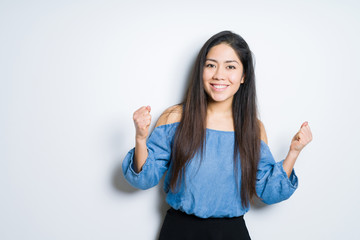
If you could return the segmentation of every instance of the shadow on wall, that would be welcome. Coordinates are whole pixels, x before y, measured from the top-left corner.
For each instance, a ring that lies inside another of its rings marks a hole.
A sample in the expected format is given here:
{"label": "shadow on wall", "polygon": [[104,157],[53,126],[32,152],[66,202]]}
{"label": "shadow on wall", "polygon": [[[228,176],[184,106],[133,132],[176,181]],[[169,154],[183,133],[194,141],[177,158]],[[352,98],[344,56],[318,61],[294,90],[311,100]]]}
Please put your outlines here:
{"label": "shadow on wall", "polygon": [[251,202],[250,207],[250,211],[253,210],[260,210],[264,208],[265,207],[270,206],[266,204],[261,201],[258,197],[254,197],[252,201]]}
{"label": "shadow on wall", "polygon": [[[112,129],[111,137],[109,146],[112,153],[114,157],[114,162],[116,162],[116,165],[112,171],[110,178],[110,182],[111,186],[116,190],[114,191],[120,192],[126,194],[132,194],[142,190],[132,187],[126,180],[123,174],[122,163],[126,155],[130,149],[125,149],[121,148],[124,136],[122,133],[122,129],[118,129],[116,130]],[[164,176],[160,180],[156,187],[158,190],[158,196],[157,196],[159,200],[157,206],[152,206],[157,208],[158,215],[161,220],[161,224],[159,224],[158,229],[155,240],[158,239],[162,224],[165,217],[166,213],[170,206],[166,202],[166,195],[163,189],[165,177],[167,172],[165,172]],[[152,132],[153,129],[149,129],[149,132]],[[116,121],[116,126],[120,121]],[[123,124],[119,124],[119,126],[123,126]]]}
{"label": "shadow on wall", "polygon": [[[122,158],[117,162],[120,162],[119,166],[116,168],[113,174],[112,179],[112,184],[114,188],[118,191],[125,193],[131,194],[138,191],[142,191],[142,190],[132,187],[125,179],[123,174],[122,167],[121,168],[123,158]],[[167,211],[170,207],[166,202],[166,195],[163,189],[165,177],[167,172],[166,172],[159,182],[157,186],[158,192],[158,199],[159,199],[157,208],[158,210],[158,216],[159,214],[161,220],[161,224],[158,227],[158,229],[156,237],[154,240],[158,240],[160,232],[162,225],[164,219]]]}
{"label": "shadow on wall", "polygon": [[[141,190],[137,189],[133,187],[125,180],[122,169],[122,162],[125,156],[123,153],[118,153],[116,158],[117,166],[114,170],[112,176],[111,182],[113,187],[118,191],[125,193],[129,193],[130,194]],[[160,180],[157,186],[158,192],[158,200],[159,198],[157,209],[161,219],[162,219],[161,223],[158,228],[156,239],[158,239],[162,225],[164,219],[167,211],[170,207],[166,201],[166,194],[163,189],[165,177],[167,173],[167,171]],[[183,101],[185,97],[186,91],[189,88],[191,76],[193,72],[193,66],[195,65],[196,57],[198,56],[193,56],[189,69],[187,77],[187,81],[184,81],[184,87],[182,91],[183,93],[183,99],[180,100]],[[118,150],[118,146],[121,146],[121,135],[122,134],[118,133],[113,140],[112,143],[115,143],[114,150],[116,153]],[[178,89],[170,89],[170,91],[178,91]],[[154,127],[148,130],[150,134]],[[121,155],[123,157],[117,157]]]}
{"label": "shadow on wall", "polygon": [[117,191],[127,193],[133,193],[137,191],[137,189],[133,188],[126,180],[123,174],[122,167],[122,163],[126,155],[130,149],[125,149],[121,147],[124,141],[123,141],[125,134],[123,130],[120,126],[123,126],[122,121],[117,119],[113,124],[116,126],[113,128],[109,128],[111,129],[109,143],[109,150],[113,159],[116,164],[115,168],[112,171],[111,180],[111,184]]}
{"label": "shadow on wall", "polygon": [[163,189],[164,185],[165,175],[166,177],[167,171],[159,182],[158,193],[160,200],[158,203],[158,213],[160,214],[161,218],[161,223],[158,227],[157,235],[156,236],[155,240],[159,239],[159,236],[162,225],[167,211],[170,207],[167,203],[166,200],[166,194]]}
{"label": "shadow on wall", "polygon": [[120,162],[119,166],[115,169],[115,170],[112,177],[112,186],[118,191],[126,193],[133,193],[137,191],[139,191],[140,190],[133,187],[126,181],[124,175],[123,176],[122,166],[121,168],[123,158],[117,162]]}

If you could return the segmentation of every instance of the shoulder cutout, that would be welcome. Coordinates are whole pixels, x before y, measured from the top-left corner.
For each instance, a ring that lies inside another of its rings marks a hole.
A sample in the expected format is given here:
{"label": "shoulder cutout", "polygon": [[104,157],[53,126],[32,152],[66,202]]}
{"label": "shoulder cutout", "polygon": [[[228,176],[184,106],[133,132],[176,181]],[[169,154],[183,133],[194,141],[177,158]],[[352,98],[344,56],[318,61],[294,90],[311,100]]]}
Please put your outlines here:
{"label": "shoulder cutout", "polygon": [[182,112],[182,106],[180,105],[175,105],[168,108],[162,113],[157,122],[155,128],[159,126],[173,123],[178,122],[181,120]]}
{"label": "shoulder cutout", "polygon": [[268,143],[268,141],[264,125],[263,124],[260,120],[258,120],[259,122],[260,130],[261,140],[263,140],[267,145]]}

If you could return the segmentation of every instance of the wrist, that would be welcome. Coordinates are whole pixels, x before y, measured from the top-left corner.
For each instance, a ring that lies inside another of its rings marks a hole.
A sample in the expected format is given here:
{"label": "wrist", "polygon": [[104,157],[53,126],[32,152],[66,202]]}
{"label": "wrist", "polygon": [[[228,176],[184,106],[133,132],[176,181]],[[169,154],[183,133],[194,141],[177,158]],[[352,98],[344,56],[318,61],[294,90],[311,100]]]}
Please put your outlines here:
{"label": "wrist", "polygon": [[290,149],[288,153],[289,156],[297,158],[299,156],[300,152],[300,151],[292,149]]}
{"label": "wrist", "polygon": [[146,144],[146,136],[145,138],[143,137],[137,137],[136,135],[135,140],[136,144]]}

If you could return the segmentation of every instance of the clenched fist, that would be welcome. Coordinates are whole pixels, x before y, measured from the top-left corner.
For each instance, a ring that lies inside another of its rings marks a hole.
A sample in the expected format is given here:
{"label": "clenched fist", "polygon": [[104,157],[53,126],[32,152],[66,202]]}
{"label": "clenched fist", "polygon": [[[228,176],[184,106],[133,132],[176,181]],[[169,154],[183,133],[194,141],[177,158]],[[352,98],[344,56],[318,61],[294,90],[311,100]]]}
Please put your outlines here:
{"label": "clenched fist", "polygon": [[151,121],[151,114],[150,116],[151,107],[149,106],[143,106],[134,112],[133,117],[134,124],[136,129],[136,139],[141,140],[145,140],[148,135],[148,132]]}
{"label": "clenched fist", "polygon": [[291,142],[290,149],[290,150],[294,151],[299,152],[312,140],[312,135],[308,122],[304,122],[301,127],[300,129],[293,138]]}

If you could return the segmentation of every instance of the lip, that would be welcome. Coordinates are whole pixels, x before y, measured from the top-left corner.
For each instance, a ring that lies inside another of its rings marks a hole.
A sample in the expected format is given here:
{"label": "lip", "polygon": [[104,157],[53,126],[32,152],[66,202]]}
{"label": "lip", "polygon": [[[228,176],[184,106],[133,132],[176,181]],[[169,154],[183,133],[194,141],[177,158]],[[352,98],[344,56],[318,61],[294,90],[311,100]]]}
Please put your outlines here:
{"label": "lip", "polygon": [[[216,91],[220,92],[226,90],[229,86],[230,85],[222,84],[210,84],[211,88],[215,91]],[[225,86],[227,87],[221,88],[215,88],[214,85]]]}

